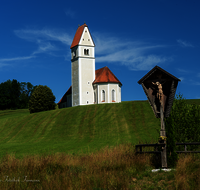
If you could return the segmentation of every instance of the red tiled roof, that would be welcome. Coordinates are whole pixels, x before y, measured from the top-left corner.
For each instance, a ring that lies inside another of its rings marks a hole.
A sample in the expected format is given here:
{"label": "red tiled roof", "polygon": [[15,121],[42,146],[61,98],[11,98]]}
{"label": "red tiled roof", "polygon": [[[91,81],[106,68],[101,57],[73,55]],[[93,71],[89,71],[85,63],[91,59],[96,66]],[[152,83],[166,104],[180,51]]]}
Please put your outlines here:
{"label": "red tiled roof", "polygon": [[83,32],[85,26],[86,27],[88,26],[86,24],[82,24],[84,25],[79,26],[77,30],[72,43],[70,49],[78,45]]}
{"label": "red tiled roof", "polygon": [[105,67],[104,67],[95,71],[95,79],[93,83],[93,84],[98,83],[120,83],[121,86],[122,84],[117,78],[110,70],[107,66]]}
{"label": "red tiled roof", "polygon": [[70,87],[60,100],[57,104],[59,104],[67,101],[67,100],[66,96],[72,93],[71,90],[72,92],[72,86],[70,86]]}

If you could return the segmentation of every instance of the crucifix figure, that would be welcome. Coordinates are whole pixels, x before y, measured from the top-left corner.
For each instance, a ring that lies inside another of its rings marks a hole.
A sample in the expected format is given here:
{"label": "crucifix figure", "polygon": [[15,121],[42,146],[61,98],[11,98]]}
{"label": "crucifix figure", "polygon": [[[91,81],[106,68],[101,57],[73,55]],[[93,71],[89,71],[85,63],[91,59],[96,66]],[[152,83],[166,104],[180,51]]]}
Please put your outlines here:
{"label": "crucifix figure", "polygon": [[[159,78],[155,81],[157,82],[152,82],[152,84],[158,87],[158,88],[156,96],[159,100],[161,107],[163,108],[163,112],[164,112],[163,97],[163,88],[162,90],[163,84],[167,81],[163,79],[161,79],[162,75],[160,74],[156,76]],[[155,89],[154,87],[153,89]]]}
{"label": "crucifix figure", "polygon": [[160,102],[162,106],[163,104],[162,99],[163,95],[162,84],[159,82],[154,82],[156,83],[152,82],[153,85],[157,85],[158,86],[157,97],[158,99],[159,97],[159,102]]}

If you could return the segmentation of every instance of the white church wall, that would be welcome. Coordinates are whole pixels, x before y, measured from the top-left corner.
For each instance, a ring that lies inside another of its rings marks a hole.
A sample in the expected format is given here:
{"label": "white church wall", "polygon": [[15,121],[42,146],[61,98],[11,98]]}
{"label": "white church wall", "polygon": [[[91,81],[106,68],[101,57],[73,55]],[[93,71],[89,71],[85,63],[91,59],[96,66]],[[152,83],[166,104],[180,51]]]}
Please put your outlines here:
{"label": "white church wall", "polygon": [[121,85],[118,85],[118,92],[119,94],[117,98],[118,98],[118,102],[121,102]]}
{"label": "white church wall", "polygon": [[[98,85],[97,83],[98,103],[112,103],[116,102],[117,103],[121,102],[121,88],[119,84],[113,83],[99,83]],[[104,90],[105,92],[105,102],[103,99],[102,94],[103,96],[102,91]],[[112,99],[112,90],[114,90],[114,102]]]}
{"label": "white church wall", "polygon": [[95,68],[95,60],[93,59],[89,59],[89,60],[84,58],[80,58],[80,72],[80,87],[81,85],[80,92],[81,90],[80,95],[81,98],[80,105],[91,104],[95,103],[94,102],[94,99],[92,83],[93,82],[95,78],[93,70],[94,72]]}
{"label": "white church wall", "polygon": [[71,65],[72,71],[71,70],[72,76],[72,80],[71,78],[72,82],[72,106],[80,105],[79,104],[79,71],[78,64],[78,60],[74,61],[73,61]]}
{"label": "white church wall", "polygon": [[98,89],[96,84],[94,85],[93,86],[93,92],[94,100],[94,104],[97,104],[98,102]]}

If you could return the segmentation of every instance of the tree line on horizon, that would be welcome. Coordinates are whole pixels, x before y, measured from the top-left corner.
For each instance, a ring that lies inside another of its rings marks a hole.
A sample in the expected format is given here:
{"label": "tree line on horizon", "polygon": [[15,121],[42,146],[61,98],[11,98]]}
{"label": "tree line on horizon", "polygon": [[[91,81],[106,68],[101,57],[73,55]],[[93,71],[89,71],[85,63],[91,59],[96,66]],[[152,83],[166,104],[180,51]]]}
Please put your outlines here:
{"label": "tree line on horizon", "polygon": [[29,101],[32,94],[35,89],[36,89],[37,85],[35,86],[33,85],[29,82],[19,82],[15,79],[14,79],[11,81],[10,79],[5,82],[0,83],[0,110],[11,109],[27,109],[29,105]]}

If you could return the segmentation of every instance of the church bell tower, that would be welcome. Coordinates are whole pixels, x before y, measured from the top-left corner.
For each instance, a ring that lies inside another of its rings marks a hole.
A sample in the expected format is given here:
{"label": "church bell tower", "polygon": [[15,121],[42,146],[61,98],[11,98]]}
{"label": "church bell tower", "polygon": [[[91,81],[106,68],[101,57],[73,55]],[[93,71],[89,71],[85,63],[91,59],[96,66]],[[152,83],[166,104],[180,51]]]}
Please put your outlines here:
{"label": "church bell tower", "polygon": [[72,80],[71,78],[72,84],[72,106],[85,105],[90,104],[94,104],[94,93],[93,86],[92,84],[95,79],[95,45],[93,41],[92,37],[86,24],[81,25],[83,26],[79,26],[77,30],[70,48],[71,50],[71,74]]}

